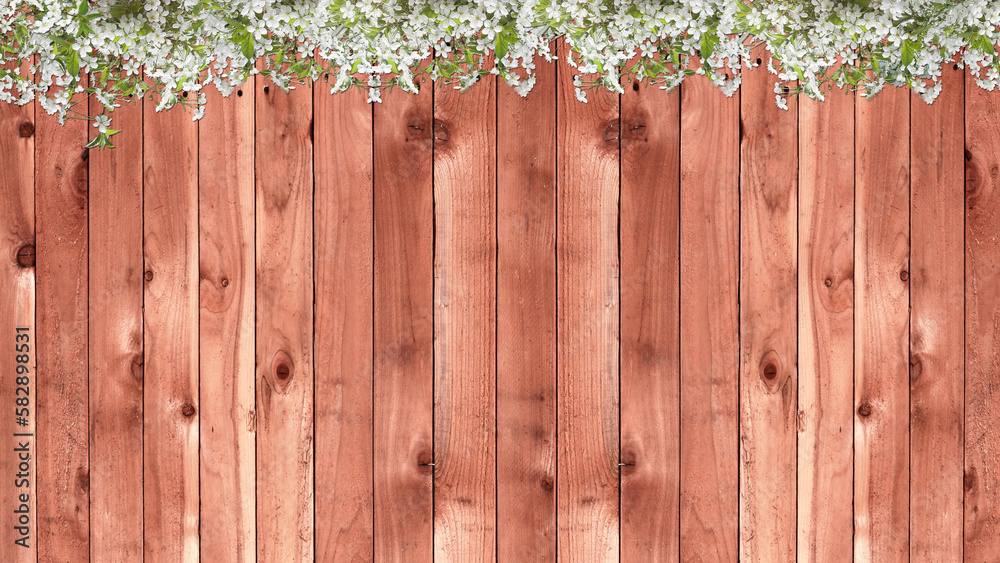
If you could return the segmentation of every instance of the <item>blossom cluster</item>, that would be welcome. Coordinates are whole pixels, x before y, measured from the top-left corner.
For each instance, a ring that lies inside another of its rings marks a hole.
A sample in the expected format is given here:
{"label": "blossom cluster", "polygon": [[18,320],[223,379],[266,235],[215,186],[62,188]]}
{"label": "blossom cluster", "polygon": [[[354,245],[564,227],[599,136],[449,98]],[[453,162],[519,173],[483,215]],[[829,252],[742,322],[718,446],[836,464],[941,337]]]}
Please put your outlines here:
{"label": "blossom cluster", "polygon": [[[0,31],[5,63],[0,69],[0,100],[24,105],[37,98],[47,113],[94,120],[99,132],[91,145],[110,146],[109,114],[127,98],[154,94],[158,111],[178,104],[193,107],[195,120],[205,113],[205,87],[211,85],[227,96],[253,74],[262,74],[283,90],[310,82],[328,86],[333,94],[354,87],[367,89],[369,102],[380,102],[382,89],[394,87],[416,93],[415,78],[420,74],[464,90],[490,72],[526,96],[535,83],[535,56],[552,62],[554,41],[566,41],[578,99],[586,102],[588,89],[604,88],[621,93],[623,81],[640,80],[671,90],[692,74],[705,74],[729,96],[739,88],[742,70],[763,60],[776,78],[776,104],[784,107],[786,98],[801,93],[822,100],[825,87],[835,84],[875,94],[886,84],[911,87],[929,103],[941,92],[941,65],[953,62],[970,69],[981,88],[994,89],[1000,80],[1000,59],[995,46],[1000,38],[1000,0],[931,1],[927,0],[202,0],[8,0],[0,3]],[[97,99],[100,117],[74,106],[85,97]]]}

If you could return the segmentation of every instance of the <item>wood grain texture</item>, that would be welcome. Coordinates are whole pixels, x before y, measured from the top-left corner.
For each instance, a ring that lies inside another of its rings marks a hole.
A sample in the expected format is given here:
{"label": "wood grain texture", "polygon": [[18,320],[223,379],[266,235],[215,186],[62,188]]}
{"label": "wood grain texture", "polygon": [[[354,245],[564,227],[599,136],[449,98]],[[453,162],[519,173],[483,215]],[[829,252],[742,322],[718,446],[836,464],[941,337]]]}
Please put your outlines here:
{"label": "wood grain texture", "polygon": [[155,112],[155,104],[151,101],[144,104],[143,202],[144,298],[144,364],[147,383],[144,388],[144,425],[143,448],[144,480],[144,550],[146,560],[199,561],[199,444],[198,259],[198,127],[184,111]]}
{"label": "wood grain texture", "polygon": [[556,198],[556,66],[536,57],[537,82],[531,95],[523,98],[505,83],[498,86],[497,142],[497,225],[498,235],[497,292],[497,472],[498,556],[499,561],[554,561],[556,556],[556,516],[555,495],[556,447],[556,262],[555,258]]}
{"label": "wood grain texture", "polygon": [[201,558],[207,561],[251,562],[256,560],[256,474],[254,413],[255,409],[254,328],[255,297],[254,146],[254,78],[224,99],[215,88],[207,88],[208,108],[199,125],[199,306],[199,374],[200,410]]}
{"label": "wood grain texture", "polygon": [[[124,103],[114,113],[114,124],[122,131],[112,138],[116,146],[114,150],[90,151],[89,161],[89,317],[90,480],[91,561],[134,562],[143,560],[143,398],[144,376],[143,351],[143,102]],[[90,112],[100,111],[98,101],[90,99]]]}
{"label": "wood grain texture", "polygon": [[464,93],[435,84],[434,109],[434,191],[435,205],[434,302],[434,438],[435,448],[434,543],[435,559],[450,561],[496,561],[496,328],[496,76],[486,74],[475,87]]}
{"label": "wood grain texture", "polygon": [[675,561],[679,556],[679,429],[680,425],[679,336],[679,275],[680,89],[668,93],[657,86],[635,84],[625,84],[625,94],[621,95],[621,251],[621,464],[621,560],[626,561]]}
{"label": "wood grain texture", "polygon": [[[36,306],[36,274],[34,262],[25,257],[35,255],[35,213],[34,188],[35,154],[35,108],[33,104],[21,106],[3,102],[0,106],[0,162],[7,163],[0,175],[0,313],[0,371],[0,397],[6,414],[0,419],[0,431],[4,437],[3,454],[0,458],[0,470],[4,476],[5,490],[0,500],[0,509],[6,522],[0,529],[0,538],[5,560],[14,563],[34,563],[37,559],[38,522],[37,515],[39,488],[37,462],[40,451],[37,444],[39,418],[36,409],[36,396],[43,382],[36,369],[38,340],[35,322]],[[28,385],[18,385],[18,365],[27,366]],[[27,471],[20,463],[25,448],[29,457]],[[22,426],[16,422],[18,415],[27,420]],[[22,513],[28,521],[21,522]],[[26,333],[28,338],[17,338]],[[17,328],[30,329],[18,332]]]}
{"label": "wood grain texture", "polygon": [[911,93],[911,131],[915,131],[910,140],[910,209],[911,247],[909,281],[910,285],[910,349],[909,368],[910,492],[909,525],[911,561],[945,561],[962,554],[964,435],[964,181],[963,147],[964,143],[964,93],[963,72],[947,66],[943,72],[943,90],[932,106]]}
{"label": "wood grain texture", "polygon": [[[90,502],[87,478],[89,472],[88,353],[88,176],[87,123],[82,120],[69,120],[63,125],[36,106],[35,111],[40,118],[36,123],[35,218],[36,222],[37,372],[46,384],[37,386],[38,436],[38,482],[45,485],[38,488],[38,557],[40,561],[87,561],[90,550],[89,508]],[[86,97],[78,93],[76,101],[81,103]]]}
{"label": "wood grain texture", "polygon": [[305,85],[285,93],[263,76],[255,84],[256,148],[256,243],[257,499],[258,561],[288,563],[314,560],[314,455],[313,398],[314,378],[313,339],[314,335],[313,310],[313,119],[311,90]]}
{"label": "wood grain texture", "polygon": [[373,181],[372,108],[357,90],[332,95],[326,83],[317,83],[314,89],[315,173],[315,228],[314,243],[316,381],[315,413],[316,441],[316,555],[318,561],[345,562],[373,560],[372,381],[373,311],[372,307],[373,227],[372,191]]}
{"label": "wood grain texture", "polygon": [[816,563],[851,560],[853,549],[853,497],[854,244],[854,93],[848,89],[825,91],[825,101],[811,100],[802,95],[799,100],[798,243],[798,295],[799,411],[797,505],[797,560]]}
{"label": "wood grain texture", "polygon": [[557,498],[558,506],[558,558],[567,561],[617,561],[619,556],[619,348],[619,286],[618,225],[619,183],[619,97],[603,89],[589,92],[586,105],[576,100],[572,81],[573,69],[564,62],[569,56],[568,44],[560,41],[557,116],[559,141],[557,186],[558,376]]}
{"label": "wood grain texture", "polygon": [[374,500],[375,560],[380,561],[425,562],[433,559],[433,365],[433,224],[434,218],[432,176],[433,125],[432,84],[427,80],[416,95],[397,90],[383,94],[383,102],[374,108],[374,316]]}
{"label": "wood grain texture", "polygon": [[762,66],[744,71],[741,95],[741,159],[740,378],[740,559],[747,561],[794,561],[796,545],[796,449],[798,376],[797,371],[797,267],[797,102],[790,98],[787,112],[776,107],[771,75],[766,69],[768,53],[764,52]]}
{"label": "wood grain texture", "polygon": [[856,106],[855,317],[855,471],[854,492],[855,520],[855,558],[862,561],[904,560],[908,557],[909,463],[909,297],[908,266],[910,246],[909,233],[909,91],[887,86],[871,100],[858,98]]}
{"label": "wood grain texture", "polygon": [[681,84],[680,235],[680,511],[680,561],[736,562],[738,557],[738,501],[739,313],[739,161],[739,95],[728,99],[703,76],[694,75]]}
{"label": "wood grain texture", "polygon": [[1000,419],[1000,391],[996,383],[1000,377],[1000,248],[1000,105],[1000,95],[982,90],[970,76],[966,76],[965,133],[965,363],[966,377],[965,402],[964,537],[965,561],[993,561],[1000,550],[1000,430],[995,422]]}

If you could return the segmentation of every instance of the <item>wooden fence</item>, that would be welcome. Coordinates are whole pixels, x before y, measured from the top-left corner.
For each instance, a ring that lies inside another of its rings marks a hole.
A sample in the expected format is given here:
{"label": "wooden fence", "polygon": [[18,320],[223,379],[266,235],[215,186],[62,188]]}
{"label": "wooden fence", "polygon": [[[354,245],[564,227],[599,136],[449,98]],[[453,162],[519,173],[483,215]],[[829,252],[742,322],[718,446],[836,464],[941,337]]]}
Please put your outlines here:
{"label": "wooden fence", "polygon": [[202,122],[179,110],[157,114],[149,102],[115,110],[116,150],[82,150],[93,129],[81,120],[60,126],[36,105],[0,107],[0,511],[4,561],[491,561],[851,561],[999,561],[1000,521],[1000,94],[982,91],[961,71],[947,67],[941,99],[929,106],[907,90],[888,87],[871,101],[842,91],[776,108],[773,75],[749,70],[740,93],[728,99],[698,75],[673,92],[629,83],[623,96],[592,92],[586,105],[575,101],[570,67],[539,63],[536,89],[524,100],[490,75],[465,94],[426,82],[417,96],[396,91],[370,106],[358,92],[331,96],[325,86],[284,94],[261,78],[225,100],[213,93]]}

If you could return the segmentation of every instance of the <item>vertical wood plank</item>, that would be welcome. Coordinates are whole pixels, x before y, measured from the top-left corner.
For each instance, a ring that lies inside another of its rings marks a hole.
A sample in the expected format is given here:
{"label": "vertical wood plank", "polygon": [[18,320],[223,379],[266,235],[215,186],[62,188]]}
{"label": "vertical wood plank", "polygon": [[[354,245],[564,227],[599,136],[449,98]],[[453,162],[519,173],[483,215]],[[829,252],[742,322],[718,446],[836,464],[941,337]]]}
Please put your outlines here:
{"label": "vertical wood plank", "polygon": [[703,76],[693,75],[681,84],[680,235],[680,414],[680,561],[737,562],[739,502],[738,498],[739,312],[739,175],[740,149],[739,127],[740,95],[727,98]]}
{"label": "vertical wood plank", "polygon": [[[122,131],[113,137],[115,149],[90,151],[89,306],[89,370],[91,374],[89,389],[90,421],[91,561],[135,562],[143,560],[143,398],[144,376],[143,353],[143,137],[142,100],[122,104],[113,114],[114,127]],[[90,112],[99,112],[99,103],[91,98]]]}
{"label": "vertical wood plank", "polygon": [[372,217],[372,108],[357,90],[331,95],[328,83],[318,82],[314,88],[315,136],[315,233],[314,246],[316,306],[316,403],[316,549],[318,561],[369,561],[373,560],[372,417],[372,270],[373,266]]}
{"label": "vertical wood plank", "polygon": [[887,87],[871,100],[859,98],[856,105],[855,316],[855,558],[867,561],[904,560],[908,557],[909,463],[909,290],[908,286],[909,236],[909,92],[905,89]]}
{"label": "vertical wood plank", "polygon": [[919,133],[911,136],[911,194],[910,345],[909,378],[910,400],[910,557],[912,561],[958,560],[962,557],[964,434],[964,173],[963,155],[964,135],[964,72],[947,65],[943,71],[943,90],[933,105],[928,105],[911,93],[911,129]]}
{"label": "vertical wood plank", "polygon": [[433,326],[433,199],[432,176],[433,125],[432,84],[427,80],[416,95],[400,91],[383,92],[383,101],[374,108],[374,364],[374,455],[375,559],[379,561],[426,562],[433,559],[433,394],[432,334]]}
{"label": "vertical wood plank", "polygon": [[489,73],[464,94],[451,87],[434,88],[434,190],[435,212],[434,304],[435,485],[434,506],[435,558],[450,561],[496,561],[496,177],[496,78]]}
{"label": "vertical wood plank", "polygon": [[[35,198],[37,249],[37,364],[42,383],[37,388],[38,424],[38,482],[45,485],[38,488],[38,557],[40,561],[86,561],[89,557],[89,489],[87,479],[89,470],[88,415],[88,350],[87,315],[88,291],[88,178],[87,121],[70,119],[60,126],[55,116],[47,116],[37,106],[36,143]],[[76,102],[85,104],[85,96],[77,94]]]}
{"label": "vertical wood plank", "polygon": [[965,134],[965,348],[966,352],[964,514],[964,548],[966,561],[989,560],[1000,552],[1000,429],[995,422],[1000,419],[1000,392],[995,384],[1000,377],[1000,278],[1000,178],[997,173],[1000,168],[1000,95],[980,89],[970,74],[966,79]]}
{"label": "vertical wood plank", "polygon": [[254,266],[254,85],[252,79],[225,98],[213,87],[206,88],[208,107],[199,125],[199,299],[200,303],[199,332],[200,407],[201,558],[207,561],[256,561],[255,457],[254,412],[255,408],[254,339],[255,283]]}
{"label": "vertical wood plank", "polygon": [[621,409],[621,499],[621,561],[675,561],[679,556],[679,329],[679,272],[680,90],[668,93],[658,87],[627,83],[621,99]]}
{"label": "vertical wood plank", "polygon": [[815,563],[851,560],[853,549],[853,451],[854,287],[854,93],[847,88],[824,92],[824,102],[800,96],[799,106],[798,315],[799,363],[798,513],[798,561]]}
{"label": "vertical wood plank", "polygon": [[788,99],[788,111],[781,110],[775,103],[773,76],[766,69],[768,53],[764,52],[762,66],[744,71],[741,95],[741,172],[740,363],[740,558],[749,561],[791,561],[795,558],[796,520],[797,338],[796,284],[797,272],[797,103]]}
{"label": "vertical wood plank", "polygon": [[313,130],[312,96],[308,84],[285,93],[264,76],[255,84],[256,152],[256,231],[257,501],[258,560],[285,563],[313,561],[314,545],[313,344]]}
{"label": "vertical wood plank", "polygon": [[[618,225],[619,183],[619,96],[604,89],[589,92],[586,105],[576,100],[572,81],[574,69],[561,61],[558,82],[558,169],[557,222],[558,338],[558,468],[557,485],[559,558],[569,561],[617,561],[619,557],[619,421],[618,394],[619,286]],[[561,41],[558,52],[559,60],[566,61],[571,53],[568,45]]]}
{"label": "vertical wood plank", "polygon": [[555,258],[556,152],[556,65],[536,56],[536,85],[524,99],[504,83],[498,86],[497,159],[498,252],[497,275],[497,388],[497,470],[498,552],[500,561],[553,561],[556,557],[555,465],[556,461],[556,262]]}
{"label": "vertical wood plank", "polygon": [[[35,104],[21,106],[0,102],[0,162],[7,163],[0,177],[0,296],[0,336],[3,352],[0,356],[0,400],[5,407],[0,426],[4,441],[0,458],[0,470],[4,476],[5,489],[0,500],[0,510],[5,520],[0,532],[5,558],[13,563],[36,562],[38,542],[38,496],[42,490],[36,478],[39,451],[36,438],[38,416],[35,397],[43,382],[36,370],[38,342],[35,320],[36,304],[34,175],[35,171]],[[26,470],[21,462],[23,453],[29,457]]]}
{"label": "vertical wood plank", "polygon": [[177,109],[157,113],[153,101],[144,104],[143,237],[144,261],[144,364],[147,381],[144,391],[144,558],[154,560],[199,561],[199,439],[198,302],[198,125],[191,120],[191,113]]}

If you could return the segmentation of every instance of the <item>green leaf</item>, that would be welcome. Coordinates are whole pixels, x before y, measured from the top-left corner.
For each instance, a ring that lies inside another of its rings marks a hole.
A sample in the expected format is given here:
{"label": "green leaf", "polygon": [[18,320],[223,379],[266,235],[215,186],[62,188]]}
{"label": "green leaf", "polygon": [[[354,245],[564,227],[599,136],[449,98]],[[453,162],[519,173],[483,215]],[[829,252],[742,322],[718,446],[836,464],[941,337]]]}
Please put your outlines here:
{"label": "green leaf", "polygon": [[245,35],[240,45],[242,54],[248,59],[253,59],[255,55],[255,50],[253,41],[253,37],[249,34],[245,34]]}
{"label": "green leaf", "polygon": [[714,33],[710,30],[702,35],[701,46],[701,56],[704,61],[712,57],[716,43],[716,38]]}
{"label": "green leaf", "polygon": [[907,66],[913,62],[915,53],[914,48],[913,42],[907,39],[908,40],[904,40],[902,47],[902,65]]}

